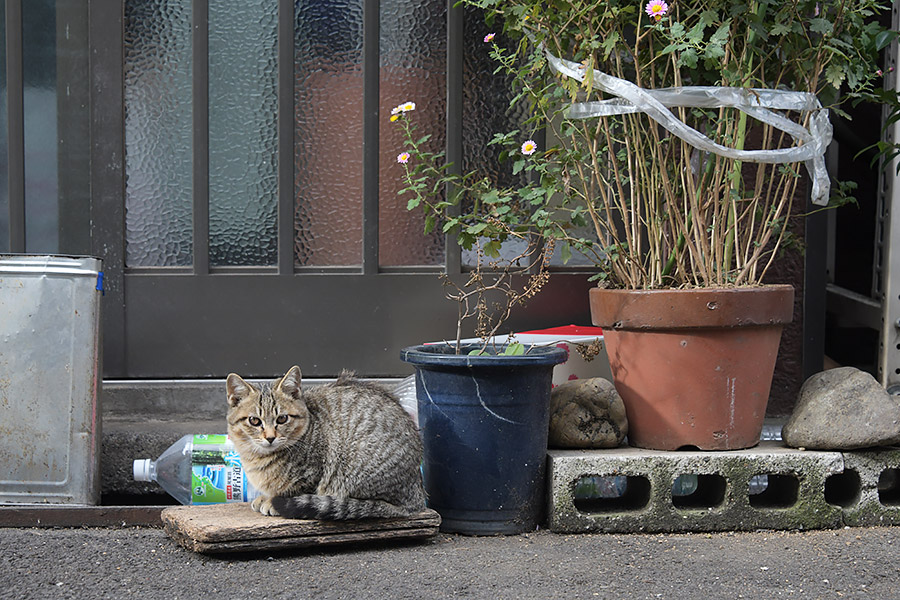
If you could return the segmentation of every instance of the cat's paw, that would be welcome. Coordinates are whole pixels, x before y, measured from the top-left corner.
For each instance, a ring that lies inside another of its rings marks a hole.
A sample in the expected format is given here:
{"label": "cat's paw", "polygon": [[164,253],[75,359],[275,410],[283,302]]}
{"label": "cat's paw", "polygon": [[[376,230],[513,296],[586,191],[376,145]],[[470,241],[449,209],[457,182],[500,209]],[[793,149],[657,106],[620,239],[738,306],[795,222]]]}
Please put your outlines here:
{"label": "cat's paw", "polygon": [[263,503],[267,503],[271,506],[271,502],[269,498],[265,496],[258,496],[251,501],[251,507],[255,512],[259,512],[263,514],[262,509]]}
{"label": "cat's paw", "polygon": [[255,511],[265,516],[280,516],[279,512],[273,507],[271,498],[261,496],[254,499],[251,503],[251,508]]}

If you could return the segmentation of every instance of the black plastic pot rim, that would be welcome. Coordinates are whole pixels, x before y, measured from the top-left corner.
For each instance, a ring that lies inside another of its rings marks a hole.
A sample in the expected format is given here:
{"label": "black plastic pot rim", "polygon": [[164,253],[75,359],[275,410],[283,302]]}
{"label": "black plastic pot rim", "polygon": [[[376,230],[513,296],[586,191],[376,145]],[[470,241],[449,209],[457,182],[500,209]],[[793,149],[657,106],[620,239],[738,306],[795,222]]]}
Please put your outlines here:
{"label": "black plastic pot rim", "polygon": [[565,349],[554,346],[538,346],[532,347],[523,355],[495,355],[491,354],[473,355],[467,354],[472,350],[481,348],[480,344],[463,345],[460,354],[456,354],[454,346],[441,343],[411,346],[401,350],[400,359],[413,365],[458,367],[495,366],[542,366],[559,364],[567,360],[567,353]]}

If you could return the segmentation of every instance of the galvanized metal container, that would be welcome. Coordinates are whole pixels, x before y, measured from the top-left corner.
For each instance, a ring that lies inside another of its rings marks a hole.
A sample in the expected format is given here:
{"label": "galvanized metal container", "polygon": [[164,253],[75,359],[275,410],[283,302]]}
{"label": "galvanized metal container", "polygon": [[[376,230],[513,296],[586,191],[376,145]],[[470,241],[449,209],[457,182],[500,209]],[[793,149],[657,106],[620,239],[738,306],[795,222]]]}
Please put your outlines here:
{"label": "galvanized metal container", "polygon": [[98,504],[100,494],[100,338],[99,331],[102,284],[101,260],[88,257],[0,255],[0,503],[37,503]]}

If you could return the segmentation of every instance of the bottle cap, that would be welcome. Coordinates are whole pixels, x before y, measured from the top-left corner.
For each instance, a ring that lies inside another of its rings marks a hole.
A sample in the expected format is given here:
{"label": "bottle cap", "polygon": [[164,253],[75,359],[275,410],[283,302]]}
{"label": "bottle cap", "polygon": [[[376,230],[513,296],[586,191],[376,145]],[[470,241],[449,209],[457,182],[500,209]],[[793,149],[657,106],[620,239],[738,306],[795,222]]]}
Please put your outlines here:
{"label": "bottle cap", "polygon": [[151,481],[150,474],[150,469],[151,459],[139,459],[133,461],[133,480],[138,481],[147,482]]}

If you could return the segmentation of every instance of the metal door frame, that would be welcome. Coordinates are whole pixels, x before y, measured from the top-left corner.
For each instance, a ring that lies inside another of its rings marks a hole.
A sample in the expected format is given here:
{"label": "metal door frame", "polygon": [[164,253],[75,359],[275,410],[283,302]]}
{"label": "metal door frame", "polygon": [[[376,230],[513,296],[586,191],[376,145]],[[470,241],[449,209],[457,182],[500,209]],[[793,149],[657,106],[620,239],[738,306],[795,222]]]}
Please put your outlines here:
{"label": "metal door frame", "polygon": [[[437,274],[444,270],[453,277],[462,277],[459,249],[448,242],[446,267],[379,268],[378,227],[379,27],[379,0],[364,0],[363,217],[362,268],[295,268],[293,261],[293,87],[279,86],[279,164],[292,167],[279,169],[278,258],[276,267],[210,268],[208,254],[208,163],[203,159],[207,146],[207,14],[204,0],[193,1],[194,59],[194,155],[201,158],[194,171],[194,265],[188,268],[125,268],[124,236],[124,4],[122,0],[93,0],[90,13],[92,83],[94,87],[92,155],[93,202],[91,211],[94,250],[105,259],[104,344],[106,378],[156,378],[221,376],[230,369],[252,376],[268,376],[290,365],[270,366],[271,356],[240,357],[241,339],[229,334],[222,324],[238,323],[254,336],[253,343],[277,356],[313,356],[306,346],[331,339],[307,364],[315,376],[332,376],[362,359],[379,355],[365,376],[393,376],[402,368],[397,355],[400,347],[455,332],[456,306],[445,299]],[[555,275],[542,296],[508,325],[516,330],[573,322],[589,323],[586,291],[590,286],[584,272]],[[448,1],[447,155],[451,161],[462,157],[462,10]],[[293,0],[279,0],[279,78],[293,79]],[[231,363],[204,366],[204,370],[182,368],[196,358],[197,349],[190,342],[200,336],[215,348],[236,348]],[[338,333],[333,325],[342,315],[359,313],[367,317],[358,331]],[[386,287],[393,290],[390,302],[368,306],[359,302]],[[272,310],[287,315],[284,323],[265,323]],[[254,283],[263,282],[270,292],[262,299]],[[356,290],[352,297],[340,296],[341,287]],[[195,312],[184,319],[185,305]],[[173,344],[164,343],[171,333]]]}

